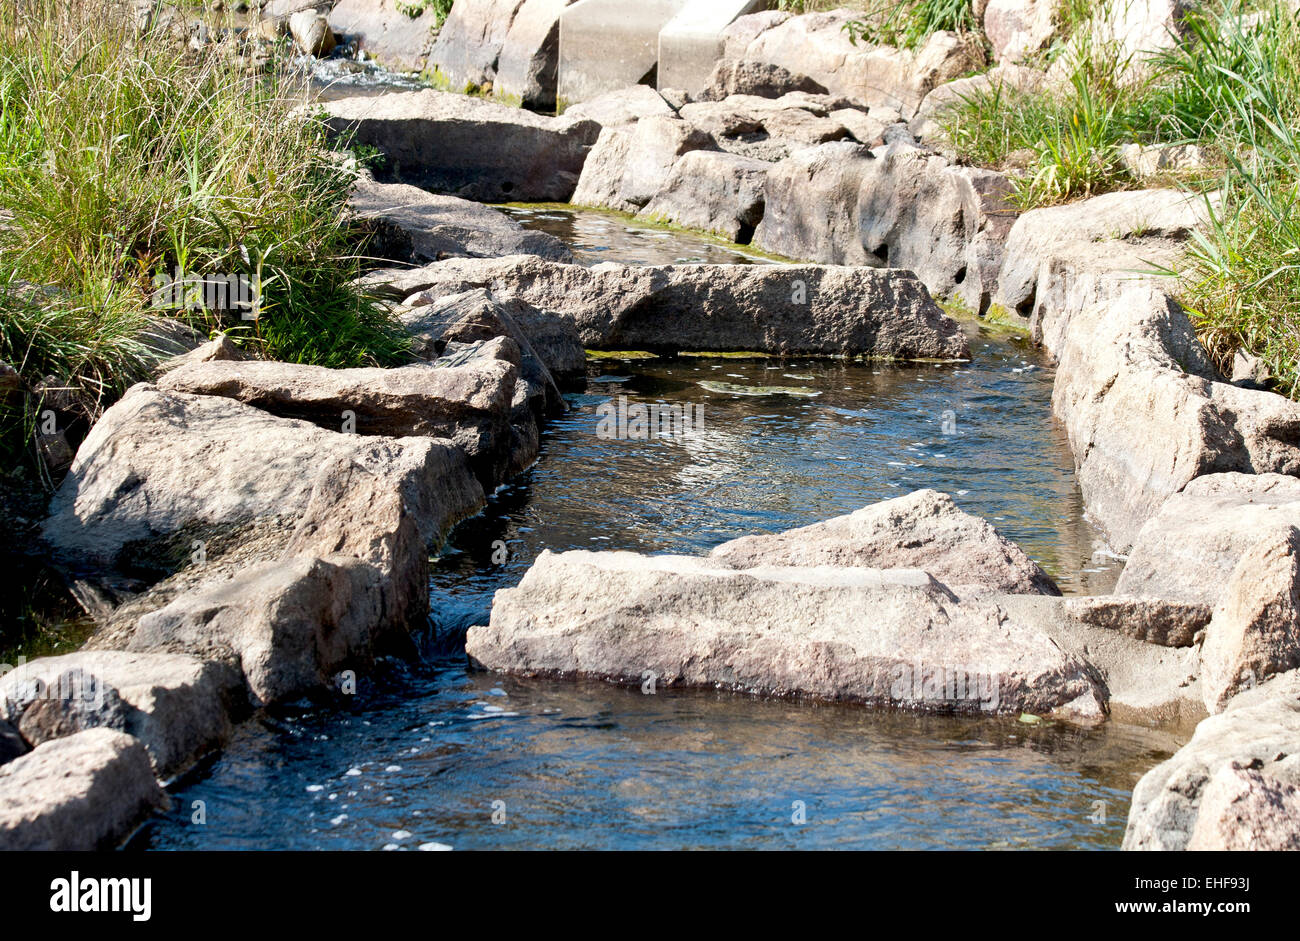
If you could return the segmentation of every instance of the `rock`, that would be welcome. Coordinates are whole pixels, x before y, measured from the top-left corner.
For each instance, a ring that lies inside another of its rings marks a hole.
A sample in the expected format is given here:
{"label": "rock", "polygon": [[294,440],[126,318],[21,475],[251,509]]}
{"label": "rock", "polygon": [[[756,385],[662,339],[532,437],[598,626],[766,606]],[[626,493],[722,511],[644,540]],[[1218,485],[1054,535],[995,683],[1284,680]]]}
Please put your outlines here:
{"label": "rock", "polygon": [[1044,49],[1056,34],[1055,15],[1057,6],[1049,0],[989,0],[983,16],[984,30],[996,60],[1000,62],[1019,62]]}
{"label": "rock", "polygon": [[1272,381],[1267,364],[1259,357],[1249,354],[1242,350],[1238,350],[1234,355],[1231,382],[1241,388],[1266,390]]}
{"label": "rock", "polygon": [[790,92],[799,91],[814,93],[824,93],[828,90],[823,85],[809,77],[772,63],[755,62],[721,59],[716,64],[713,71],[697,98],[702,101],[719,101],[733,95],[746,95],[770,98],[778,98]]}
{"label": "rock", "polygon": [[1229,765],[1219,769],[1202,793],[1195,825],[1186,848],[1191,851],[1300,851],[1300,787],[1275,780],[1258,772]]}
{"label": "rock", "polygon": [[604,128],[584,170],[572,199],[575,204],[635,212],[659,192],[667,181],[679,157],[690,151],[715,148],[712,137],[685,121],[671,117],[648,117],[627,128]]}
{"label": "rock", "polygon": [[1246,556],[1265,534],[1282,533],[1300,524],[1300,480],[1281,474],[1215,473],[1194,479],[1180,492],[1169,497],[1138,534],[1116,587],[1116,593],[1217,606]]}
{"label": "rock", "polygon": [[496,260],[454,259],[401,275],[400,285],[423,293],[407,300],[412,307],[473,288],[488,288],[496,297],[519,296],[537,308],[571,317],[586,348],[664,351],[737,351],[848,356],[867,355],[898,359],[962,359],[969,355],[969,343],[956,322],[945,316],[910,273],[841,267],[753,265],[694,265],[642,266],[603,264],[591,268],[543,262],[525,255]]}
{"label": "rock", "polygon": [[571,106],[564,112],[564,116],[574,119],[587,119],[595,121],[603,127],[627,125],[648,117],[672,117],[676,112],[654,88],[644,85],[636,85],[628,88],[611,91]]}
{"label": "rock", "polygon": [[435,18],[431,9],[426,7],[410,8],[399,0],[338,0],[328,12],[329,25],[336,34],[356,43],[358,48],[387,68],[402,71],[419,71],[425,68],[434,40],[433,26]]}
{"label": "rock", "polygon": [[292,15],[289,20],[289,31],[300,51],[312,56],[323,57],[333,50],[336,44],[336,40],[326,17],[313,11],[305,10]]}
{"label": "rock", "polygon": [[1138,82],[1153,73],[1152,58],[1180,43],[1186,31],[1183,20],[1188,11],[1196,8],[1196,4],[1187,0],[1102,0],[1086,25],[1077,30],[1049,71],[1049,76],[1054,84],[1067,78],[1081,57],[1094,56],[1115,71],[1117,81]]}
{"label": "rock", "polygon": [[993,93],[1001,93],[1009,97],[1018,93],[1032,93],[1040,90],[1045,84],[1045,73],[1037,69],[1011,64],[1004,64],[977,75],[956,79],[938,86],[928,93],[919,107],[911,128],[915,132],[918,128],[916,122],[941,115],[947,110],[967,100]]}
{"label": "rock", "polygon": [[489,625],[470,627],[465,648],[474,663],[502,672],[642,683],[650,674],[662,686],[703,686],[770,695],[789,695],[926,711],[998,714],[1054,714],[1093,722],[1105,713],[1105,690],[1086,663],[1064,653],[1042,633],[1016,625],[996,603],[961,603],[944,587],[919,570],[765,567],[739,571],[723,568],[712,559],[577,551],[558,554],[544,551],[517,587],[497,592]]}
{"label": "rock", "polygon": [[865,507],[850,514],[777,534],[740,537],[716,547],[708,557],[717,564],[739,570],[767,566],[800,567],[826,566],[883,569],[921,569],[948,586],[977,586],[999,592],[1060,595],[1059,589],[1048,575],[1014,543],[1002,536],[988,522],[960,511],[949,495],[926,489]]}
{"label": "rock", "polygon": [[159,364],[158,371],[163,372],[188,364],[218,361],[240,361],[248,358],[236,343],[226,333],[220,333],[210,340],[188,352],[168,359]]}
{"label": "rock", "polygon": [[352,427],[357,434],[396,437],[423,436],[448,439],[464,450],[484,486],[493,487],[504,477],[510,405],[518,375],[517,368],[506,362],[481,363],[467,369],[436,369],[424,364],[393,368],[330,369],[318,366],[261,361],[195,363],[170,371],[158,380],[160,391],[231,398],[278,416],[309,421],[324,428]]}
{"label": "rock", "polygon": [[562,12],[574,0],[523,0],[501,47],[494,84],[494,95],[519,102],[525,107],[541,111],[554,111],[556,107],[559,48],[559,19]]}
{"label": "rock", "polygon": [[1275,675],[1300,667],[1300,529],[1290,525],[1268,531],[1244,552],[1222,592],[1207,631],[1201,653],[1203,691],[1206,707],[1212,713],[1219,712],[1231,697]]}
{"label": "rock", "polygon": [[[601,129],[594,121],[567,117],[551,118],[473,97],[427,90],[324,102],[329,127],[338,134],[354,133],[356,143],[376,147],[388,157],[386,177],[437,192],[485,202],[522,201],[569,201],[588,155]],[[493,146],[484,148],[483,141],[492,141]]]}
{"label": "rock", "polygon": [[1130,597],[1116,594],[1105,596],[1067,598],[1062,604],[1068,615],[1082,623],[1118,632],[1145,643],[1173,647],[1192,647],[1198,633],[1210,623],[1212,612],[1211,605],[1156,598]]}
{"label": "rock", "polygon": [[659,32],[656,77],[658,87],[679,89],[688,96],[697,96],[708,85],[716,63],[725,50],[727,41],[723,31],[738,17],[767,5],[766,0],[699,0],[685,3],[679,11]]}
{"label": "rock", "polygon": [[0,765],[3,765],[24,754],[30,750],[26,742],[19,733],[10,723],[0,720]]}
{"label": "rock", "polygon": [[443,530],[481,505],[481,491],[474,493],[463,456],[457,461],[450,441],[438,445],[425,438],[392,442],[323,430],[309,423],[278,418],[264,411],[227,398],[166,392],[149,385],[137,385],[105,413],[83,442],[71,472],[51,500],[51,514],[42,527],[43,538],[74,571],[103,571],[128,558],[139,567],[150,550],[160,551],[180,539],[187,553],[193,539],[238,534],[256,520],[284,520],[292,528],[307,508],[319,470],[336,461],[358,459],[380,443],[443,459],[446,480],[448,498],[435,520]]}
{"label": "rock", "polygon": [[108,727],[132,735],[145,746],[159,778],[171,778],[201,756],[222,746],[231,732],[229,709],[238,706],[242,693],[237,676],[220,665],[186,656],[97,650],[36,659],[0,678],[0,715],[19,726],[32,746],[91,728]]}
{"label": "rock", "polygon": [[1201,169],[1207,165],[1200,148],[1196,144],[1145,146],[1133,142],[1118,149],[1121,162],[1135,179],[1141,181],[1166,173],[1177,173]]}
{"label": "rock", "polygon": [[960,297],[976,312],[989,308],[1000,268],[1002,240],[1015,215],[1007,200],[1012,186],[1003,174],[977,168],[950,166],[945,158],[905,145],[892,145],[877,154],[860,145],[840,142],[803,150],[774,167],[767,176],[765,216],[753,239],[758,247],[778,255],[830,263],[884,265],[911,270],[938,297]]}
{"label": "rock", "polygon": [[478,90],[495,81],[497,67],[507,36],[524,0],[458,0],[447,15],[428,58],[427,67],[449,90],[457,93]]}
{"label": "rock", "polygon": [[52,741],[0,768],[0,848],[7,850],[81,851],[111,849],[121,843],[150,812],[165,805],[167,800],[156,781],[144,746],[130,736],[102,727]]}
{"label": "rock", "polygon": [[509,337],[520,350],[520,375],[528,390],[530,400],[537,399],[541,409],[538,418],[564,411],[565,406],[549,364],[553,362],[564,367],[558,374],[565,376],[577,374],[585,365],[585,354],[571,320],[539,311],[517,297],[498,300],[485,290],[479,289],[441,298],[436,302],[404,313],[401,318],[415,340],[417,354],[427,359],[436,359],[444,354],[450,343],[469,343],[485,341],[498,337]]}
{"label": "rock", "polygon": [[182,321],[168,317],[151,316],[146,318],[147,326],[136,335],[135,339],[144,345],[150,352],[159,357],[173,357],[192,352],[201,346],[206,342],[206,337]]}
{"label": "rock", "polygon": [[935,31],[918,50],[903,50],[866,44],[853,45],[843,25],[862,14],[847,9],[786,18],[759,32],[741,49],[740,37],[727,43],[726,59],[775,65],[790,72],[807,76],[833,94],[845,96],[874,108],[884,107],[897,109],[904,119],[912,117],[926,94],[936,86],[970,72],[984,63],[984,54],[978,43],[952,32]]}
{"label": "rock", "polygon": [[1016,624],[1042,632],[1066,654],[1085,661],[1096,669],[1109,693],[1108,706],[1113,720],[1146,725],[1158,724],[1172,730],[1190,729],[1206,715],[1200,691],[1198,653],[1196,647],[1168,647],[1152,641],[1164,631],[1168,637],[1172,625],[1186,614],[1170,603],[1163,607],[1129,599],[1061,597],[1032,594],[1002,594],[991,597],[975,594],[976,600],[996,602]]}
{"label": "rock", "polygon": [[719,102],[698,102],[685,105],[680,109],[681,117],[709,135],[724,150],[773,162],[807,146],[844,139],[850,136],[849,128],[842,122],[828,115],[832,109],[844,110],[844,99],[796,92],[775,100],[746,96],[735,96]]}
{"label": "rock", "polygon": [[457,197],[435,195],[410,185],[377,183],[363,178],[349,202],[356,219],[375,232],[376,245],[368,250],[391,260],[421,264],[450,257],[492,257],[515,254],[534,254],[553,261],[573,261],[572,253],[563,242],[549,234],[525,229],[515,221],[497,210]]}
{"label": "rock", "polygon": [[764,162],[732,154],[706,151],[693,151],[681,156],[664,184],[638,215],[716,234],[733,242],[748,243],[763,215],[765,180],[769,165]]}
{"label": "rock", "polygon": [[[1212,779],[1225,767],[1248,768],[1283,784],[1300,787],[1300,765],[1294,748],[1300,737],[1300,671],[1290,671],[1234,698],[1221,714],[1202,720],[1188,743],[1173,756],[1144,775],[1134,790],[1123,846],[1126,850],[1185,850],[1198,826],[1202,799]],[[1223,806],[1221,798],[1206,821],[1210,832],[1217,828]]]}

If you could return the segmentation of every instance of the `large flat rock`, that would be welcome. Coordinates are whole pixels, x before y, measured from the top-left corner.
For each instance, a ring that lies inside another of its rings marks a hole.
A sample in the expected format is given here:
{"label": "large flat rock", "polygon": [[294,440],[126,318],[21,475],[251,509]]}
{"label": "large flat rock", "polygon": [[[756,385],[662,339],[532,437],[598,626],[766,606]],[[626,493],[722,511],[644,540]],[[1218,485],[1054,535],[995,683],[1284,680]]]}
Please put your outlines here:
{"label": "large flat rock", "polygon": [[899,360],[968,358],[970,344],[957,323],[942,312],[916,278],[906,271],[822,266],[721,265],[633,266],[607,263],[593,267],[547,263],[534,258],[516,257],[496,260],[452,260],[413,271],[375,274],[397,289],[412,291],[406,306],[413,307],[474,288],[486,288],[497,296],[518,296],[538,308],[572,317],[587,348],[666,351],[752,351],[779,354],[862,355]]}
{"label": "large flat rock", "polygon": [[792,695],[914,710],[984,714],[1050,713],[1093,722],[1105,714],[1106,689],[1087,662],[1064,652],[1045,633],[1017,621],[993,600],[962,601],[921,570],[774,566],[737,571],[701,558],[578,551],[542,554],[517,587],[497,592],[489,625],[469,629],[466,649],[472,660],[489,669],[526,675],[579,676],[639,684],[652,674],[657,684],[712,687],[768,695]]}
{"label": "large flat rock", "polygon": [[585,160],[600,131],[600,124],[583,118],[549,117],[475,97],[426,89],[421,91],[392,93],[366,98],[350,98],[323,103],[330,128],[337,134],[350,135],[359,144],[373,146],[385,154],[384,180],[416,185],[433,192],[486,202],[535,201],[568,201],[574,191]]}

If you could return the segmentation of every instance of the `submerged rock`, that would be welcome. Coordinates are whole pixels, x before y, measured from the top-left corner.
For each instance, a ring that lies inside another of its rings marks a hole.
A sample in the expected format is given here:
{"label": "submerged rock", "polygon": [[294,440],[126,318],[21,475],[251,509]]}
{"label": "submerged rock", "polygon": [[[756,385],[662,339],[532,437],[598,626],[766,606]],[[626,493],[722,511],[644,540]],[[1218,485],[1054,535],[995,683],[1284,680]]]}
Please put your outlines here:
{"label": "submerged rock", "polygon": [[157,784],[145,747],[131,736],[106,728],[95,728],[52,741],[0,767],[0,850],[84,851],[112,849],[121,843],[149,813],[165,805],[167,798]]}
{"label": "submerged rock", "polygon": [[948,586],[977,586],[999,592],[1059,595],[1057,585],[1019,546],[1002,536],[987,521],[962,512],[948,495],[929,489],[864,507],[851,514],[777,534],[742,537],[720,545],[710,552],[710,560],[738,570],[764,566],[828,566],[890,569],[920,568]]}
{"label": "submerged rock", "polygon": [[469,628],[466,649],[473,661],[489,669],[526,675],[581,676],[620,682],[715,687],[767,695],[792,695],[925,711],[985,714],[1052,714],[1094,722],[1105,714],[1106,688],[1086,661],[1065,653],[1043,633],[1019,623],[994,601],[959,601],[949,590],[921,570],[765,566],[738,571],[701,558],[578,551],[555,554],[544,551],[517,587],[497,592],[489,625]]}
{"label": "submerged rock", "polygon": [[643,266],[604,264],[593,267],[547,263],[534,258],[518,257],[493,260],[452,260],[413,271],[376,273],[370,277],[413,292],[406,305],[415,309],[443,296],[483,287],[498,297],[518,296],[540,309],[571,317],[587,348],[662,351],[751,351],[781,354],[864,355],[882,358],[956,360],[969,357],[969,342],[957,323],[942,312],[910,272],[841,267],[754,265],[697,265]]}

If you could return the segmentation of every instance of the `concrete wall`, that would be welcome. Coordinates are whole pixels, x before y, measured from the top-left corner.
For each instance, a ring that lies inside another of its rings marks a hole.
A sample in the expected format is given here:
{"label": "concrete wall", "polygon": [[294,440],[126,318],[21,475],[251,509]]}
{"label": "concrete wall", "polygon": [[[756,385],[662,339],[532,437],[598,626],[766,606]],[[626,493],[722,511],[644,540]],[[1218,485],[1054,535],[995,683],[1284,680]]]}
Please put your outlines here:
{"label": "concrete wall", "polygon": [[[560,18],[560,46],[557,96],[561,106],[640,83],[657,64],[659,52],[659,34],[663,27],[688,5],[689,0],[581,0],[564,11]],[[721,2],[729,4],[728,0],[704,0],[704,4]]]}
{"label": "concrete wall", "polygon": [[740,16],[768,8],[767,0],[690,0],[681,10],[659,33],[658,74],[658,89],[679,89],[695,96],[705,88],[715,65],[723,53],[722,30]]}

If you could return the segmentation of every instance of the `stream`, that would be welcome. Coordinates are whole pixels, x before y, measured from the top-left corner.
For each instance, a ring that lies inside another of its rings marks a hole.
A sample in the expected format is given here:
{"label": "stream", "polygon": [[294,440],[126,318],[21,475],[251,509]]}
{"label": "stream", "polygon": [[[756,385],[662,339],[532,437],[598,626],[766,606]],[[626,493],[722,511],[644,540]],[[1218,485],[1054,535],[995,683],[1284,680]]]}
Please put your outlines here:
{"label": "stream", "polygon": [[[132,842],[135,849],[641,849],[730,848],[976,849],[993,848],[1118,849],[1136,779],[1181,744],[1170,731],[1112,722],[1092,731],[1052,722],[936,717],[723,693],[519,679],[468,671],[463,650],[464,631],[487,620],[494,591],[516,584],[540,551],[579,548],[699,554],[732,537],[810,524],[927,486],[950,492],[964,510],[985,517],[1042,564],[1067,593],[1107,593],[1121,568],[1086,519],[1064,436],[1050,414],[1052,367],[1026,340],[969,323],[974,361],[961,365],[887,366],[802,358],[591,358],[585,387],[567,393],[570,411],[544,430],[539,463],[493,495],[486,510],[457,527],[433,568],[431,620],[419,663],[385,662],[341,708],[302,708],[244,723],[224,752],[172,786],[173,810],[155,817]],[[502,207],[526,226],[551,231],[573,246],[580,263],[767,262],[746,249],[601,213],[545,207]],[[598,438],[596,408],[614,397],[701,407],[704,430],[686,438],[633,441]]]}

